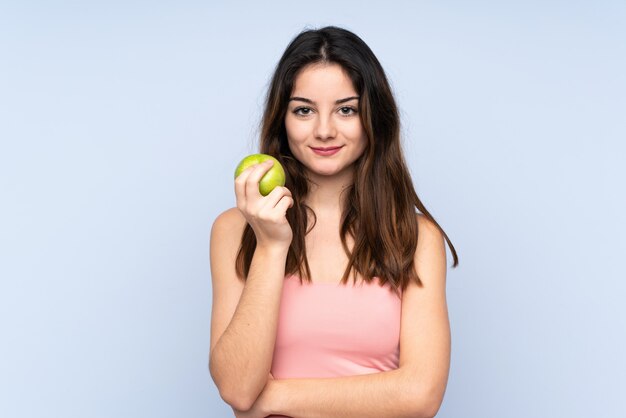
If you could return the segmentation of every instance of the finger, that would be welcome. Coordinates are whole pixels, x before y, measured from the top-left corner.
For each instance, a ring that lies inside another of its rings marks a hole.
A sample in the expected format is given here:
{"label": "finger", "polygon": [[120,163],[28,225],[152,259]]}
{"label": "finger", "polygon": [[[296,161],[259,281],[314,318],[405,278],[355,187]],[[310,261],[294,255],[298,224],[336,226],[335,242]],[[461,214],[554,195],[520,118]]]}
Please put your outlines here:
{"label": "finger", "polygon": [[275,207],[275,210],[280,212],[282,213],[286,213],[286,212],[289,208],[293,206],[293,198],[290,196],[284,195],[278,202]]}
{"label": "finger", "polygon": [[236,177],[235,182],[235,192],[237,199],[237,206],[239,207],[245,203],[246,191],[246,182],[253,169],[256,167],[256,164],[247,168],[241,172],[239,176]]}
{"label": "finger", "polygon": [[259,183],[261,179],[269,170],[273,165],[273,160],[267,160],[255,166],[253,170],[250,173],[246,180],[245,194],[247,199],[252,198],[260,198],[261,196],[259,189]]}
{"label": "finger", "polygon": [[291,197],[292,195],[289,189],[285,187],[277,186],[265,197],[265,202],[263,206],[264,209],[271,209],[275,207],[282,197],[287,196]]}
{"label": "finger", "polygon": [[242,209],[245,205],[245,183],[246,179],[250,171],[248,167],[248,169],[244,170],[240,175],[235,178],[234,186],[236,198],[236,203],[238,208]]}

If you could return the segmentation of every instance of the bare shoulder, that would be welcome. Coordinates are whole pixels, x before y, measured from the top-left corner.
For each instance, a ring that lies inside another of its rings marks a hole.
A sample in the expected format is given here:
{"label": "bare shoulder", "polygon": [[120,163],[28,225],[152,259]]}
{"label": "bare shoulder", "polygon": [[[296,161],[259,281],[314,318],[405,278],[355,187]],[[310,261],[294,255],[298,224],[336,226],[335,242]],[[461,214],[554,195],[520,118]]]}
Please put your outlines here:
{"label": "bare shoulder", "polygon": [[246,221],[239,209],[235,207],[227,210],[218,215],[213,224],[211,229],[210,244],[210,254],[212,274],[213,280],[220,279],[230,281],[235,276],[235,263]]}
{"label": "bare shoulder", "polygon": [[417,214],[418,226],[418,248],[421,242],[422,245],[436,245],[444,243],[444,236],[440,230],[435,223],[422,214]]}
{"label": "bare shoulder", "polygon": [[228,209],[218,215],[215,220],[212,227],[212,234],[216,233],[220,235],[225,232],[231,233],[235,230],[242,232],[246,224],[246,220],[238,208],[234,207],[229,209]]}
{"label": "bare shoulder", "polygon": [[418,224],[418,242],[415,257],[415,261],[418,275],[426,280],[445,280],[446,258],[445,240],[442,232],[435,223],[422,214],[417,214]]}

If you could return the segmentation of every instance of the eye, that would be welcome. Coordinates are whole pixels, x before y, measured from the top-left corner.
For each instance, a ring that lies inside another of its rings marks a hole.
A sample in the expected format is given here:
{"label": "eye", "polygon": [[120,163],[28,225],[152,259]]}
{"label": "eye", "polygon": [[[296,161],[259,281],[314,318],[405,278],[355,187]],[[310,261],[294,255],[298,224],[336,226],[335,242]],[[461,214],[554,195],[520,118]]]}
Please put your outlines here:
{"label": "eye", "polygon": [[357,112],[356,108],[348,106],[346,106],[340,108],[340,113],[344,116],[350,116],[357,113]]}
{"label": "eye", "polygon": [[312,110],[311,108],[305,107],[298,107],[293,110],[294,115],[295,114],[301,116],[307,116],[311,114]]}

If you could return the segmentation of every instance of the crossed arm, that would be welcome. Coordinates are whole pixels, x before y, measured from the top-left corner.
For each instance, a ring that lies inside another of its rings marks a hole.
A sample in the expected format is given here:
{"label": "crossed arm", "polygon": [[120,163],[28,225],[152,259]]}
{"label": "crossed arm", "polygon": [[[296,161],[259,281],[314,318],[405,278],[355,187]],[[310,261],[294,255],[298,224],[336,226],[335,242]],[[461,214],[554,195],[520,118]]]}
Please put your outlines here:
{"label": "crossed arm", "polygon": [[335,417],[434,417],[442,402],[448,377],[450,358],[450,332],[445,293],[446,257],[443,237],[436,228],[422,219],[420,223],[420,233],[416,258],[416,268],[423,285],[412,284],[403,292],[400,346],[400,361],[398,369],[374,374],[334,378],[302,379],[268,379],[267,384],[256,401],[247,412],[236,411],[238,417],[264,417],[264,412],[300,418]]}
{"label": "crossed arm", "polygon": [[[437,412],[439,404],[436,400],[438,396],[428,384],[418,385],[406,370],[398,369],[374,374],[334,378],[312,379],[293,379],[269,380],[264,390],[249,412],[251,417],[256,416],[263,417],[268,413],[301,418],[344,417],[374,418],[433,417]],[[264,411],[259,415],[255,415],[255,410]],[[244,418],[248,415],[236,415]]]}

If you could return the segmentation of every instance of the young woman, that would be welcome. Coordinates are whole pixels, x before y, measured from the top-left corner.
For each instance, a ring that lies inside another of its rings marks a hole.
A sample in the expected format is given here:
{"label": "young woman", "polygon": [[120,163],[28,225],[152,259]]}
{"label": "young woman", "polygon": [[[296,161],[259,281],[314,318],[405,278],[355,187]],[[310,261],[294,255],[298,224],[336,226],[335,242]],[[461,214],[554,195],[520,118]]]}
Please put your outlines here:
{"label": "young woman", "polygon": [[278,158],[287,173],[286,185],[263,197],[257,184],[273,163],[266,162],[247,169],[235,180],[237,207],[227,210],[214,221],[211,234],[211,261],[213,296],[209,369],[223,399],[232,407],[237,417],[263,417],[273,414],[296,417],[433,417],[441,405],[448,377],[450,357],[450,332],[445,293],[447,240],[454,258],[453,268],[458,264],[457,253],[446,234],[417,198],[400,146],[400,124],[396,104],[382,67],[368,46],[357,35],[335,26],[301,32],[287,47],[274,73],[263,116],[260,151]]}

